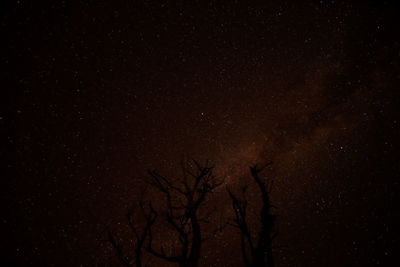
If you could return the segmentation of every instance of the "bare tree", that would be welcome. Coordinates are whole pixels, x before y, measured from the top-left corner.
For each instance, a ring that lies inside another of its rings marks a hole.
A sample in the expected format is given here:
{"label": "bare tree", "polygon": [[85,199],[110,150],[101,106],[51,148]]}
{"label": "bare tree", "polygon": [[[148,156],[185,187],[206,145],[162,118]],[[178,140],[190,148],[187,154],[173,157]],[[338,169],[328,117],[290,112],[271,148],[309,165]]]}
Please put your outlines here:
{"label": "bare tree", "polygon": [[182,162],[181,167],[182,174],[180,179],[174,180],[164,176],[155,171],[149,171],[150,179],[150,184],[163,194],[165,199],[165,205],[163,209],[166,219],[167,224],[177,236],[178,240],[178,245],[167,251],[164,246],[160,245],[156,248],[153,236],[153,232],[150,228],[146,250],[153,255],[159,258],[167,261],[176,263],[182,267],[197,267],[201,254],[202,243],[204,239],[201,223],[213,212],[213,209],[209,209],[207,214],[200,215],[199,209],[206,203],[207,196],[223,183],[218,181],[213,174],[213,166],[210,166],[208,160],[203,165],[194,160]]}
{"label": "bare tree", "polygon": [[[232,192],[232,190],[228,189],[228,193],[230,197],[235,216],[232,225],[238,228],[240,232],[241,242],[241,247],[244,264],[249,267],[274,267],[274,261],[272,253],[272,241],[274,237],[273,229],[276,216],[271,213],[272,206],[270,199],[270,193],[272,186],[272,180],[267,181],[259,176],[260,172],[272,163],[271,162],[262,167],[257,167],[257,165],[250,167],[251,176],[255,182],[261,194],[262,206],[259,214],[260,224],[260,228],[257,235],[252,235],[252,230],[249,225],[247,213],[248,201],[247,203],[246,196],[247,186],[241,186],[241,196]],[[257,240],[254,236],[258,236]]]}
{"label": "bare tree", "polygon": [[134,214],[133,210],[127,213],[126,217],[128,225],[132,233],[132,243],[133,248],[125,248],[122,241],[118,237],[116,234],[115,235],[109,227],[108,231],[108,241],[111,245],[115,251],[118,258],[122,265],[129,267],[142,267],[142,258],[144,245],[146,240],[150,234],[151,228],[154,224],[157,218],[157,214],[150,202],[146,207],[143,201],[144,196],[142,193],[138,206],[140,215],[139,216],[144,222],[139,223],[139,220],[134,220]]}

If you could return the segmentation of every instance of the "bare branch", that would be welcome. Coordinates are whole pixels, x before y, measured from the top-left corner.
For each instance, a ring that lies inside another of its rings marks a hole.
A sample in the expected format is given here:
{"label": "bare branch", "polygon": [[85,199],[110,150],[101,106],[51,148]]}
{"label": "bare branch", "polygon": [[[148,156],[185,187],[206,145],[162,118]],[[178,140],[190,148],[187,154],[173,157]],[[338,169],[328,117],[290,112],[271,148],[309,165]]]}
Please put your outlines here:
{"label": "bare branch", "polygon": [[133,266],[131,262],[128,257],[128,256],[125,255],[122,244],[119,243],[116,238],[112,233],[111,230],[108,230],[108,240],[112,246],[115,250],[118,258],[123,265],[129,267]]}
{"label": "bare branch", "polygon": [[272,181],[266,182],[261,179],[259,175],[260,172],[273,163],[269,162],[260,168],[256,165],[250,167],[250,173],[252,178],[255,182],[261,194],[262,207],[261,207],[259,219],[261,224],[261,228],[257,234],[258,238],[257,242],[253,241],[249,226],[248,227],[246,214],[247,204],[245,196],[247,189],[247,185],[241,187],[242,199],[236,195],[229,189],[227,189],[229,195],[231,199],[232,206],[235,216],[234,223],[240,231],[241,239],[241,245],[243,260],[246,266],[264,266],[273,267],[274,263],[272,255],[272,241],[276,236],[273,232],[274,223],[276,216],[270,213],[272,207],[269,195],[272,189],[273,183]]}

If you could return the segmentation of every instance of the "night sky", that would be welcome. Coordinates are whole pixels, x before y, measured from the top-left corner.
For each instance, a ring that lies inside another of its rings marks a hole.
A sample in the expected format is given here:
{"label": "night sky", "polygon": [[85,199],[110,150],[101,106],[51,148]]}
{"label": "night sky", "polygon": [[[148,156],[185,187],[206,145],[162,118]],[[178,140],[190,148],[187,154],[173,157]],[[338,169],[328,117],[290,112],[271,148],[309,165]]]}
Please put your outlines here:
{"label": "night sky", "polygon": [[[233,187],[248,176],[248,165],[272,160],[274,164],[262,174],[276,181],[271,197],[276,207],[278,236],[273,245],[277,266],[364,266],[389,266],[398,253],[399,197],[399,118],[395,110],[400,104],[400,50],[398,23],[399,10],[392,2],[382,1],[268,1],[253,4],[228,1],[225,5],[219,1],[173,1],[22,1],[1,5],[2,65],[1,77],[6,101],[0,120],[1,128],[6,130],[5,144],[6,167],[1,184],[4,209],[1,216],[1,264],[5,266],[116,266],[113,251],[100,239],[105,225],[123,223],[123,215],[144,187],[143,178],[149,168],[173,175],[179,171],[179,161],[186,157],[213,160],[216,174],[225,177],[225,185]],[[242,266],[237,233],[232,232],[205,244],[200,266]],[[221,195],[218,207],[225,212],[230,207]]]}

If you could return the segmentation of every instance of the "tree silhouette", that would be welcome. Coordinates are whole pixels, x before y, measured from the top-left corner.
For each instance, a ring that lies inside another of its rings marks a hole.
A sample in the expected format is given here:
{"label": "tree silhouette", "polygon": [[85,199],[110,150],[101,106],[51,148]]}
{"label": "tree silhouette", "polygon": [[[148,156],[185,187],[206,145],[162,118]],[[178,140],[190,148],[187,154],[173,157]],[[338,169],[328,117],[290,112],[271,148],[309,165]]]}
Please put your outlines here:
{"label": "tree silhouette", "polygon": [[[108,241],[113,248],[122,265],[129,267],[142,267],[143,252],[159,259],[174,263],[181,267],[198,267],[203,243],[207,232],[202,226],[216,209],[211,207],[207,199],[219,186],[223,184],[223,180],[218,179],[213,175],[214,166],[210,166],[207,160],[203,165],[194,160],[181,161],[181,174],[179,178],[172,179],[153,170],[148,170],[148,176],[146,180],[152,191],[146,197],[153,199],[153,204],[149,201],[145,202],[145,193],[142,193],[136,210],[127,213],[126,219],[132,235],[131,242],[132,248],[127,248],[122,240],[109,229],[108,234]],[[240,233],[240,243],[244,265],[248,267],[275,267],[272,252],[272,243],[274,236],[274,224],[276,216],[271,213],[272,207],[269,196],[272,186],[272,180],[266,180],[259,175],[271,162],[262,167],[250,166],[250,172],[251,176],[261,194],[261,206],[259,214],[260,227],[258,231],[249,223],[247,194],[248,184],[241,187],[241,195],[228,188],[228,192],[234,213],[234,221],[215,228],[211,232],[221,231],[228,224],[236,227]],[[165,229],[171,231],[167,241],[163,238],[155,238],[155,234],[165,233]],[[168,248],[164,243],[169,243]]]}
{"label": "tree silhouette", "polygon": [[259,214],[260,228],[257,234],[258,239],[256,241],[252,232],[248,220],[247,211],[248,203],[246,197],[247,185],[241,187],[241,197],[228,188],[228,193],[230,197],[235,216],[232,225],[239,229],[240,233],[242,255],[245,266],[252,267],[274,267],[274,261],[272,253],[272,241],[275,235],[273,229],[276,216],[271,213],[271,209],[272,207],[269,195],[272,187],[272,180],[267,181],[259,176],[260,172],[273,163],[271,162],[262,167],[258,167],[257,165],[250,167],[251,176],[255,182],[261,194],[262,206]]}
{"label": "tree silhouette", "polygon": [[150,227],[146,249],[150,254],[167,261],[176,263],[182,267],[197,267],[200,258],[202,245],[204,239],[201,224],[214,210],[209,208],[207,215],[200,216],[199,210],[206,202],[207,196],[223,183],[212,174],[214,167],[209,165],[208,160],[203,165],[194,160],[181,162],[181,169],[182,175],[180,179],[174,180],[164,176],[155,171],[149,171],[150,181],[151,185],[164,195],[165,203],[163,210],[167,224],[177,235],[179,243],[178,248],[174,247],[171,253],[171,249],[168,253],[162,245],[157,249],[154,244],[153,232]]}
{"label": "tree silhouette", "polygon": [[123,265],[129,267],[142,267],[142,261],[143,249],[146,241],[150,234],[151,228],[154,224],[157,218],[157,214],[150,202],[145,208],[144,200],[144,194],[141,195],[138,205],[139,210],[141,219],[145,221],[139,224],[139,220],[134,220],[134,211],[131,211],[126,214],[126,218],[130,229],[132,233],[132,242],[133,248],[129,249],[126,249],[121,241],[117,236],[117,235],[112,232],[110,228],[108,230],[108,241],[111,245],[115,251],[118,258]]}

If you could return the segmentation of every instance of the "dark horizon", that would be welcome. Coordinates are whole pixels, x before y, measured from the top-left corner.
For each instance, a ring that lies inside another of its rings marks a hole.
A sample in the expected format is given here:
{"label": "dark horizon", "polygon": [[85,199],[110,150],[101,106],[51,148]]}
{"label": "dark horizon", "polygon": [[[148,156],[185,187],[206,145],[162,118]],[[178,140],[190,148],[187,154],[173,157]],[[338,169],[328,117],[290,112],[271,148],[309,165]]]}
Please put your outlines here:
{"label": "dark horizon", "polygon": [[[0,123],[6,130],[7,173],[2,180],[4,211],[2,217],[1,266],[113,266],[118,261],[109,245],[101,241],[105,226],[124,221],[124,214],[137,200],[144,188],[148,170],[156,170],[171,177],[178,177],[181,159],[211,160],[215,165],[215,175],[226,178],[224,186],[236,188],[250,177],[249,166],[273,161],[273,165],[262,175],[275,181],[271,194],[278,233],[273,249],[276,266],[332,267],[341,266],[393,266],[399,246],[396,231],[399,220],[399,116],[399,66],[398,9],[394,1],[305,1],[301,3],[285,1],[270,1],[260,4],[205,2],[172,3],[157,1],[136,2],[114,1],[57,1],[37,3],[18,1],[2,5],[1,27],[6,47],[2,53],[2,75],[6,91],[5,113],[1,115]],[[233,231],[203,245],[200,266],[242,266],[238,237]],[[230,212],[229,199],[226,194],[215,198],[221,212]],[[154,194],[154,201],[161,205],[163,200]],[[257,206],[257,197],[248,200]]]}

